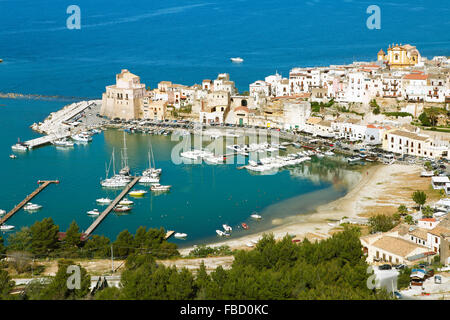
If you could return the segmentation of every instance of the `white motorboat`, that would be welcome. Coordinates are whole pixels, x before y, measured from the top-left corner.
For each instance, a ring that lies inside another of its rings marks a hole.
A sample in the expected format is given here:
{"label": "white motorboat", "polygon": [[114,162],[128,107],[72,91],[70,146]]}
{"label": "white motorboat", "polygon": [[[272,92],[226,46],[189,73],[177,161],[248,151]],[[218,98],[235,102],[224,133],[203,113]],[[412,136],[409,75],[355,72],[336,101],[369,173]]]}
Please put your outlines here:
{"label": "white motorboat", "polygon": [[98,209],[94,209],[89,211],[86,213],[89,215],[99,215],[100,213]]}
{"label": "white motorboat", "polygon": [[6,210],[0,209],[0,216],[6,214]]}
{"label": "white motorboat", "polygon": [[207,157],[204,159],[206,163],[211,164],[219,164],[224,162],[224,160],[223,156],[210,156],[212,157]]}
{"label": "white motorboat", "polygon": [[38,210],[42,208],[42,205],[35,204],[31,203],[27,203],[24,207],[24,210],[29,211],[34,211]]}
{"label": "white motorboat", "polygon": [[144,175],[140,178],[139,182],[142,183],[159,183],[160,179],[159,175],[156,173],[154,172],[149,175]]}
{"label": "white motorboat", "polygon": [[324,155],[329,156],[334,156],[335,155],[334,152],[330,151],[326,151],[325,153],[324,151]]}
{"label": "white motorboat", "polygon": [[81,134],[76,134],[70,137],[74,140],[80,142],[88,142],[92,141],[92,140],[91,136],[86,134],[80,133]]}
{"label": "white motorboat", "polygon": [[172,185],[164,185],[158,184],[154,184],[150,187],[151,191],[166,191],[170,190],[171,186]]}
{"label": "white motorboat", "polygon": [[52,144],[58,147],[73,147],[74,145],[74,143],[66,139],[59,139],[51,142],[53,143]]}
{"label": "white motorboat", "polygon": [[226,232],[231,232],[232,231],[232,227],[226,224],[223,224],[223,228],[225,231]]}
{"label": "white motorboat", "polygon": [[114,210],[116,212],[127,212],[131,210],[132,210],[132,208],[128,206],[120,205],[119,205],[115,207]]}
{"label": "white motorboat", "polygon": [[174,236],[175,238],[182,239],[187,237],[187,234],[185,233],[175,233]]}
{"label": "white motorboat", "polygon": [[18,143],[14,145],[10,148],[15,151],[19,151],[23,152],[28,150],[28,147],[25,145],[21,143]]}
{"label": "white motorboat", "polygon": [[217,235],[221,236],[225,236],[225,232],[224,232],[220,230],[216,230]]}
{"label": "white motorboat", "polygon": [[262,219],[262,216],[261,216],[257,214],[252,214],[250,217],[254,219],[258,219],[256,220]]}
{"label": "white motorboat", "polygon": [[4,225],[0,225],[0,231],[8,231],[14,229],[15,227],[11,225],[7,225],[3,224]]}
{"label": "white motorboat", "polygon": [[119,202],[119,205],[128,206],[130,206],[134,204],[134,202],[130,200],[125,198],[126,199],[124,199]]}
{"label": "white motorboat", "polygon": [[254,244],[252,243],[246,243],[246,246],[249,247],[254,247]]}
{"label": "white motorboat", "polygon": [[107,198],[99,198],[101,199],[97,199],[96,202],[103,205],[109,204],[113,201],[111,199]]}
{"label": "white motorboat", "polygon": [[241,63],[245,60],[240,57],[233,57],[229,59],[234,63]]}
{"label": "white motorboat", "polygon": [[9,156],[11,159],[15,159],[18,157],[16,155],[12,154]]}

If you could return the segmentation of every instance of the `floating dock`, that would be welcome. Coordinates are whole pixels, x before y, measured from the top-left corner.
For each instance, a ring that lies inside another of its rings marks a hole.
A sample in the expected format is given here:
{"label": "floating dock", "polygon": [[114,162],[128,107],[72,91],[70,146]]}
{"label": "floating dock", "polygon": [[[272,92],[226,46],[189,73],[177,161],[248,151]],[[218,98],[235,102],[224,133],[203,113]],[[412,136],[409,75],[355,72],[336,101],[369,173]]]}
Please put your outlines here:
{"label": "floating dock", "polygon": [[0,220],[0,225],[1,225],[5,222],[21,209],[24,206],[49,185],[53,183],[55,184],[59,184],[59,180],[46,180],[42,181],[40,180],[38,181],[39,187],[29,195],[21,202],[17,205],[2,218]]}
{"label": "floating dock", "polygon": [[132,180],[125,188],[111,203],[100,215],[89,227],[83,234],[82,236],[83,240],[87,240],[87,239],[98,226],[116,206],[128,193],[135,185],[140,179],[142,177],[134,177]]}

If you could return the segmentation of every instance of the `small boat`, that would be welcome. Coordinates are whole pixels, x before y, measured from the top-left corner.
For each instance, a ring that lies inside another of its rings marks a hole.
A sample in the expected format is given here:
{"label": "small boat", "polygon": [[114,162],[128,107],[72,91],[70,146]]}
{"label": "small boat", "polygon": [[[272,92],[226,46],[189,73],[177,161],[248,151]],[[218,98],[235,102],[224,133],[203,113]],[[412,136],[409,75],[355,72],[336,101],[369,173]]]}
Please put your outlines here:
{"label": "small boat", "polygon": [[121,200],[119,203],[119,205],[129,206],[134,204],[134,202],[130,200],[125,198],[126,199]]}
{"label": "small boat", "polygon": [[100,204],[109,204],[113,201],[111,199],[107,198],[99,198],[101,199],[97,199],[96,202]]}
{"label": "small boat", "polygon": [[137,197],[143,196],[148,192],[145,190],[132,190],[134,191],[130,191],[129,194],[130,196]]}
{"label": "small boat", "polygon": [[225,236],[225,232],[224,232],[220,230],[216,230],[217,235],[221,236]]}
{"label": "small boat", "polygon": [[57,140],[51,142],[51,143],[56,146],[59,147],[73,147],[74,145],[74,143],[65,139],[59,139]]}
{"label": "small boat", "polygon": [[11,159],[15,159],[18,157],[16,155],[12,154],[9,156]]}
{"label": "small boat", "polygon": [[226,224],[223,224],[223,229],[227,232],[231,232],[232,231],[232,227]]}
{"label": "small boat", "polygon": [[250,217],[254,219],[258,219],[256,220],[262,219],[262,216],[261,216],[257,214],[252,214]]}
{"label": "small boat", "polygon": [[187,234],[185,233],[175,233],[174,236],[175,238],[182,239],[187,237]]}
{"label": "small boat", "polygon": [[24,210],[29,211],[34,211],[38,210],[42,208],[42,205],[35,204],[31,203],[27,203],[24,207]]}
{"label": "small boat", "polygon": [[152,191],[166,191],[170,190],[171,186],[169,185],[165,185],[155,184],[150,187],[151,192]]}
{"label": "small boat", "polygon": [[13,149],[11,150],[18,151],[27,151],[28,149],[29,148],[25,145],[21,143],[18,143],[16,144],[11,147]]}
{"label": "small boat", "polygon": [[0,210],[0,216],[6,214],[6,211],[1,209]]}
{"label": "small boat", "polygon": [[229,59],[231,60],[231,61],[235,63],[241,63],[245,60],[240,57],[233,57]]}
{"label": "small boat", "polygon": [[432,177],[434,176],[434,172],[430,171],[429,172],[425,171],[424,171],[422,172],[421,173],[421,177]]}
{"label": "small boat", "polygon": [[246,246],[249,247],[254,247],[254,244],[252,243],[247,243]]}
{"label": "small boat", "polygon": [[89,215],[99,215],[100,213],[98,209],[94,209],[89,211],[86,213]]}
{"label": "small boat", "polygon": [[11,225],[6,225],[2,224],[4,225],[0,225],[0,231],[6,231],[14,229],[15,227]]}
{"label": "small boat", "polygon": [[79,134],[78,134],[71,136],[72,139],[79,142],[88,142],[92,141],[92,137],[86,134],[81,133]]}
{"label": "small boat", "polygon": [[246,230],[250,229],[249,228],[249,227],[246,223],[242,223],[241,226]]}
{"label": "small boat", "polygon": [[116,212],[127,212],[131,210],[132,210],[132,208],[128,206],[119,205],[115,207],[114,210]]}

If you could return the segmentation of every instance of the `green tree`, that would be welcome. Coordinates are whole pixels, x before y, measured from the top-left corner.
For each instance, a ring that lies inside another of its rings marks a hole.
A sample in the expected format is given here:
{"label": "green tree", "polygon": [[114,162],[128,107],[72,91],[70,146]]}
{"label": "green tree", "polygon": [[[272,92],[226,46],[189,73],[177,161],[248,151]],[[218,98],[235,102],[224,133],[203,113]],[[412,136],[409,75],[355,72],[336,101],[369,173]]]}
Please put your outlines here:
{"label": "green tree", "polygon": [[422,125],[425,126],[431,126],[431,122],[430,119],[424,111],[419,117],[420,118],[418,118]]}
{"label": "green tree", "polygon": [[4,256],[6,253],[6,247],[4,245],[4,240],[0,235],[0,260],[4,258]]}
{"label": "green tree", "polygon": [[31,237],[31,252],[37,255],[48,256],[48,254],[56,250],[59,246],[58,237],[59,227],[53,223],[52,218],[44,218],[41,222],[37,221],[30,227]]}
{"label": "green tree", "polygon": [[82,249],[80,254],[84,257],[93,258],[109,258],[111,255],[111,246],[110,239],[104,236],[94,235],[88,239],[85,243]]}
{"label": "green tree", "polygon": [[422,213],[423,217],[428,218],[432,218],[434,214],[434,211],[430,206],[426,206],[422,208]]}
{"label": "green tree", "polygon": [[24,251],[31,252],[32,235],[29,227],[22,227],[21,230],[16,232],[12,234],[8,237],[8,244],[7,249],[10,251]]}
{"label": "green tree", "polygon": [[96,300],[105,300],[109,301],[114,300],[119,300],[121,295],[121,291],[119,288],[115,287],[108,287],[104,289],[96,292],[94,298]]}
{"label": "green tree", "polygon": [[412,216],[411,215],[407,215],[405,218],[405,222],[410,225],[411,225],[415,224]]}
{"label": "green tree", "polygon": [[127,230],[123,230],[125,231],[120,232],[117,237],[115,242],[113,243],[114,255],[120,257],[126,258],[126,257],[134,252],[134,238],[132,234]]}
{"label": "green tree", "polygon": [[418,191],[420,190],[416,191],[415,191],[412,196],[412,199],[415,203],[419,205],[420,209],[422,208],[422,207],[426,202],[427,197],[425,193],[422,191]]}
{"label": "green tree", "polygon": [[406,268],[402,269],[399,274],[398,279],[397,285],[399,290],[409,287],[410,282],[411,268],[410,270],[407,266]]}
{"label": "green tree", "polygon": [[67,272],[68,267],[75,265],[73,261],[67,260],[59,260],[58,263],[58,270],[55,277],[52,280],[44,289],[41,294],[40,299],[45,300],[67,300],[82,299],[86,297],[89,292],[90,283],[91,283],[90,277],[85,269],[78,265],[80,272],[80,288],[69,289],[68,280],[74,273]]}
{"label": "green tree", "polygon": [[382,232],[386,232],[390,230],[395,227],[398,222],[393,217],[386,215],[379,214],[379,215],[374,216],[369,218],[369,229],[370,233]]}
{"label": "green tree", "polygon": [[11,280],[7,271],[0,269],[0,300],[8,300],[12,298],[9,294],[12,289],[14,286],[14,282],[12,281]]}
{"label": "green tree", "polygon": [[399,215],[404,216],[408,214],[408,211],[406,206],[404,205],[400,205],[397,210],[398,214],[401,214]]}

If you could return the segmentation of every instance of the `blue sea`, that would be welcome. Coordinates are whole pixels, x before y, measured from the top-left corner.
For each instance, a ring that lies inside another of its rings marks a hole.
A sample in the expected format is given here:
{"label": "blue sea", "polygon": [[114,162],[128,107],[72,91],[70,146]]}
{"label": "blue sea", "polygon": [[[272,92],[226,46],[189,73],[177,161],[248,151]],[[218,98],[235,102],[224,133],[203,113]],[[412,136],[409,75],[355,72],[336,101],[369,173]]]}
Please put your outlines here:
{"label": "blue sea", "polygon": [[[240,91],[248,90],[249,84],[277,71],[286,77],[292,67],[350,63],[356,60],[375,60],[378,51],[392,43],[410,43],[418,48],[423,56],[450,55],[450,8],[447,0],[399,0],[377,1],[341,0],[280,0],[229,0],[225,1],[191,0],[136,0],[132,1],[90,0],[67,1],[63,0],[32,1],[28,0],[0,0],[0,56],[4,61],[0,66],[0,92],[14,92],[83,97],[100,97],[106,85],[114,83],[116,74],[124,67],[138,75],[147,86],[154,88],[159,81],[166,80],[189,85],[201,83],[202,79],[214,79],[218,73],[228,72]],[[70,30],[66,28],[67,8],[75,3],[81,9],[81,30]],[[369,30],[365,23],[370,16],[366,11],[370,5],[378,5],[381,11],[381,29]],[[228,58],[238,56],[245,58],[244,64],[232,64]]]}
{"label": "blue sea", "polygon": [[[240,91],[248,90],[248,84],[278,71],[285,77],[292,67],[350,63],[356,60],[374,60],[380,48],[386,49],[390,43],[410,43],[418,48],[423,56],[450,55],[449,10],[448,1],[367,1],[333,0],[289,1],[142,1],[80,0],[75,2],[62,0],[35,1],[27,0],[0,0],[0,90],[6,92],[72,97],[100,97],[106,85],[114,84],[116,73],[125,68],[140,76],[142,81],[153,89],[159,81],[166,80],[189,85],[214,78],[220,73],[228,72]],[[170,152],[174,142],[163,136],[155,137],[137,134],[127,136],[131,168],[137,173],[147,167],[148,142],[152,139],[157,163],[163,170],[162,182],[173,185],[172,193],[156,196],[150,194],[138,200],[131,214],[119,216],[112,213],[95,232],[114,238],[123,228],[134,232],[140,225],[170,229],[190,234],[187,241],[172,240],[184,245],[215,239],[215,231],[224,223],[236,227],[255,211],[265,217],[261,224],[250,222],[251,231],[269,229],[273,219],[311,211],[316,205],[341,197],[348,189],[341,183],[350,172],[338,164],[326,161],[300,167],[296,173],[285,171],[273,176],[255,176],[234,166],[174,165],[170,160]],[[41,211],[31,214],[21,211],[7,222],[18,229],[50,216],[64,231],[74,219],[84,231],[93,220],[85,212],[96,207],[95,199],[105,196],[113,197],[116,193],[100,188],[99,181],[105,174],[105,162],[109,161],[113,148],[118,152],[122,145],[122,132],[110,130],[96,136],[91,144],[75,146],[72,150],[60,150],[50,146],[31,151],[15,160],[9,159],[10,147],[19,137],[24,140],[39,136],[28,127],[71,102],[60,100],[0,99],[0,163],[2,183],[0,187],[0,208],[9,210],[35,188],[38,179],[59,179],[61,183],[49,187],[33,201],[45,206]],[[77,4],[81,11],[81,30],[66,29],[67,6]],[[368,30],[366,8],[377,4],[381,10],[381,30]],[[245,58],[244,64],[232,64],[228,58],[238,56]]]}

